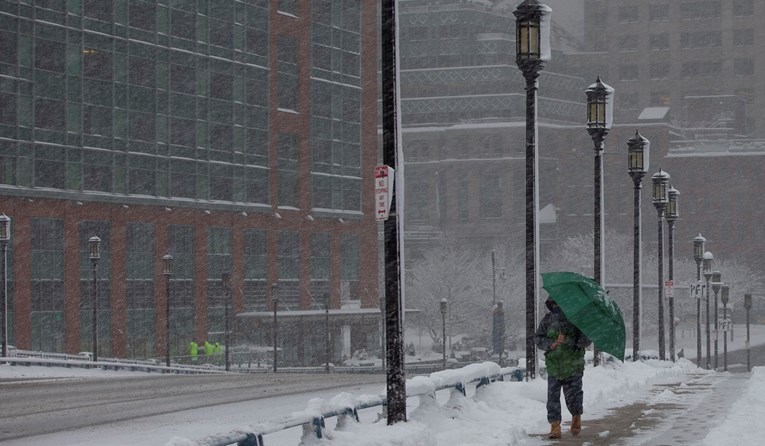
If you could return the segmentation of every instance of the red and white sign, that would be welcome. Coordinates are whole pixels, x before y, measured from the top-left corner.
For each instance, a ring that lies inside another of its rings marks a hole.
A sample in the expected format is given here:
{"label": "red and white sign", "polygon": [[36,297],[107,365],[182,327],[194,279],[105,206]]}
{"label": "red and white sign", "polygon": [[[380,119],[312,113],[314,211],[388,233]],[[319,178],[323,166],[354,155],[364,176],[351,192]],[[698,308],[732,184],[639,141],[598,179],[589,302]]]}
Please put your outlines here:
{"label": "red and white sign", "polygon": [[376,219],[379,221],[383,221],[388,219],[393,195],[394,169],[385,165],[380,165],[375,167],[375,191],[376,213]]}
{"label": "red and white sign", "polygon": [[666,297],[670,298],[673,297],[673,281],[671,280],[666,280],[665,283]]}

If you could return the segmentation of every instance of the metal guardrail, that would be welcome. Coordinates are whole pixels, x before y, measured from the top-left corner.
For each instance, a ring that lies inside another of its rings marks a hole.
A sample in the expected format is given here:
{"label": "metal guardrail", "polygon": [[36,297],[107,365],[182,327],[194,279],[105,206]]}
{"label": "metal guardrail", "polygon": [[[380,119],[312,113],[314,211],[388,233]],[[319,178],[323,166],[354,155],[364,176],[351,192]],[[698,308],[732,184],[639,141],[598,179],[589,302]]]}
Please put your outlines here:
{"label": "metal guardrail", "polygon": [[[359,422],[358,410],[387,405],[386,395],[366,395],[358,397],[347,394],[340,394],[328,401],[312,401],[313,405],[304,411],[292,415],[280,421],[268,423],[260,423],[256,429],[251,431],[238,431],[209,436],[192,443],[197,446],[265,446],[264,436],[284,430],[303,426],[303,442],[311,438],[323,438],[326,418],[337,417],[337,427],[341,428],[346,423],[353,421]],[[450,388],[465,395],[467,385],[474,383],[479,387],[498,380],[504,380],[504,376],[513,374],[517,368],[502,368],[492,361],[468,365],[460,369],[446,370],[432,373],[428,376],[417,376],[407,380],[407,397],[434,398],[436,391]]]}

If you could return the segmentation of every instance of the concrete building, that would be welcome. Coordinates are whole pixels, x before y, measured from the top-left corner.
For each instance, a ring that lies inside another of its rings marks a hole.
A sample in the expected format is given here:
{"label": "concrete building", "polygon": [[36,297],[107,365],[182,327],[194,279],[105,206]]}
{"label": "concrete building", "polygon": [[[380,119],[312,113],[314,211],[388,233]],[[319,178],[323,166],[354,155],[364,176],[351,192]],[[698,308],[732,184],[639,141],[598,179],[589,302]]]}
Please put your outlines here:
{"label": "concrete building", "polygon": [[[356,1],[270,1],[14,0],[0,3],[0,211],[12,218],[12,241],[9,252],[9,341],[18,348],[73,352],[91,350],[91,266],[88,256],[88,239],[95,234],[102,239],[97,273],[100,356],[143,357],[164,356],[165,287],[161,257],[172,254],[175,267],[170,280],[171,355],[184,356],[190,341],[222,341],[224,307],[230,295],[233,314],[250,313],[251,318],[236,318],[235,344],[271,345],[271,324],[256,313],[273,311],[277,296],[279,313],[291,315],[279,326],[284,365],[324,363],[324,323],[311,318],[316,309],[330,308],[334,361],[353,348],[379,348],[379,317],[350,316],[352,308],[378,309],[377,258],[365,247],[376,247],[377,234],[371,177],[376,160],[376,9],[373,3]],[[231,292],[222,287],[222,274],[231,273]]]}

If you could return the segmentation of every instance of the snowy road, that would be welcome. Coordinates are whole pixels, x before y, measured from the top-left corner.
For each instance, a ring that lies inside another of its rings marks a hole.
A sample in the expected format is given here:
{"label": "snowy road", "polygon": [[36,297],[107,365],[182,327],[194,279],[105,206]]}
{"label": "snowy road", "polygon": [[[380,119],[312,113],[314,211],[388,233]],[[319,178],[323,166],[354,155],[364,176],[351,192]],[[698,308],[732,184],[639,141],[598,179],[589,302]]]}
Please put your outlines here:
{"label": "snowy road", "polygon": [[134,378],[80,379],[6,380],[0,382],[3,403],[0,409],[0,440],[4,445],[39,444],[86,445],[109,444],[132,445],[158,444],[158,438],[170,439],[174,435],[195,438],[232,429],[304,409],[311,397],[329,398],[343,391],[355,393],[381,393],[384,389],[385,375],[267,374],[263,375],[147,376]]}

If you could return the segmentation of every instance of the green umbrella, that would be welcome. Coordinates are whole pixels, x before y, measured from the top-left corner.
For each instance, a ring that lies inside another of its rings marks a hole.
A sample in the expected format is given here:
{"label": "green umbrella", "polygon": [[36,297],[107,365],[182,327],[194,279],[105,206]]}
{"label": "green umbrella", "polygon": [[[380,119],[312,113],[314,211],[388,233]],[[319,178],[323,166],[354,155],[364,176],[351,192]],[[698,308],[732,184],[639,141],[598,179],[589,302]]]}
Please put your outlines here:
{"label": "green umbrella", "polygon": [[568,320],[590,338],[597,348],[614,356],[621,360],[624,360],[625,340],[626,336],[623,317],[618,305],[609,298],[601,286],[591,278],[578,273],[570,272],[550,272],[542,273],[543,287],[553,300],[560,306]]}

